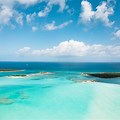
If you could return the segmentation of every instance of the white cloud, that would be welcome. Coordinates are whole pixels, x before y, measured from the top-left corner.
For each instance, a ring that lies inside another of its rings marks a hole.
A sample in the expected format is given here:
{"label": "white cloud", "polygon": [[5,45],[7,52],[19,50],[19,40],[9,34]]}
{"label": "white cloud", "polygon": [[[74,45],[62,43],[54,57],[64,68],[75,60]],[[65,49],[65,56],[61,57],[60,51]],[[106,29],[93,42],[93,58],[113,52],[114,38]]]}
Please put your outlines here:
{"label": "white cloud", "polygon": [[34,26],[32,28],[33,33],[34,31],[35,33],[38,29],[38,27]]}
{"label": "white cloud", "polygon": [[43,17],[47,16],[50,11],[51,11],[52,7],[51,4],[50,6],[46,6],[44,10],[40,11],[38,14],[39,17]]}
{"label": "white cloud", "polygon": [[70,20],[68,21],[63,23],[57,26],[56,24],[55,26],[55,21],[54,21],[51,23],[47,24],[44,26],[44,30],[53,31],[51,30],[61,29],[65,27],[74,21]]}
{"label": "white cloud", "polygon": [[91,3],[90,3],[87,1],[82,1],[81,3],[82,9],[82,13],[80,15],[80,19],[83,20],[81,21],[85,23],[90,22],[94,15],[94,11],[92,11],[92,7]]}
{"label": "white cloud", "polygon": [[97,10],[95,14],[96,19],[101,20],[106,26],[110,26],[115,22],[111,22],[109,19],[109,17],[111,14],[112,16],[114,12],[113,7],[110,6],[106,3],[108,2],[102,2],[102,4],[98,6],[97,5]]}
{"label": "white cloud", "polygon": [[13,13],[12,9],[6,6],[0,6],[0,24],[3,25],[8,24],[9,23],[11,18],[13,17]]}
{"label": "white cloud", "polygon": [[36,17],[36,13],[34,12],[33,14],[29,14],[26,16],[26,20],[28,24],[29,23]]}
{"label": "white cloud", "polygon": [[12,7],[8,6],[0,5],[0,24],[1,26],[5,25],[3,26],[7,25],[11,26],[12,24],[12,20],[11,22],[12,19],[16,21],[17,24],[23,25],[23,17],[22,13],[20,13],[13,9]]}
{"label": "white cloud", "polygon": [[34,4],[41,1],[42,0],[7,0],[3,1],[5,0],[0,0],[0,25],[11,25],[12,19],[16,21],[16,23],[17,23],[21,25],[23,25],[23,16],[21,12],[20,14],[17,10],[17,9],[14,8],[14,6],[16,3],[21,4],[23,4],[27,6]]}
{"label": "white cloud", "polygon": [[[58,5],[59,7],[59,11],[61,12],[65,9],[66,5],[66,0],[0,0],[0,23],[1,27],[3,25],[9,25],[7,24],[11,25],[9,23],[15,20],[16,22],[17,23],[21,25],[23,25],[24,18],[23,20],[23,16],[24,17],[22,14],[24,13],[19,13],[15,7],[13,7],[17,4],[21,4],[28,7],[31,5],[37,4],[38,3],[45,2],[47,5],[44,10],[40,11],[39,13],[28,14],[26,17],[27,22],[30,22],[35,18],[36,14],[38,14],[39,17],[43,17],[47,15],[52,9],[53,4],[54,5]],[[18,16],[15,14],[18,13]]]}
{"label": "white cloud", "polygon": [[16,2],[20,4],[27,5],[27,6],[32,5],[39,3],[44,2],[48,3],[48,7],[50,5],[59,5],[60,9],[59,7],[59,11],[63,11],[64,10],[66,6],[66,1],[68,0],[0,0],[0,4],[2,4],[8,6],[13,6]]}
{"label": "white cloud", "polygon": [[114,34],[115,38],[120,39],[120,30],[117,30]]}
{"label": "white cloud", "polygon": [[112,7],[109,1],[107,2],[103,2],[99,5],[96,7],[96,11],[93,11],[91,3],[85,0],[83,0],[81,3],[82,9],[82,13],[80,15],[80,21],[81,21],[86,24],[87,23],[92,21],[96,21],[98,20],[104,23],[106,25],[104,26],[109,26],[109,27],[113,25],[114,22],[112,22],[109,20],[109,16],[112,15],[113,15],[114,11],[113,9],[114,7],[113,5]]}
{"label": "white cloud", "polygon": [[[77,57],[84,56],[96,56],[96,57],[100,56],[104,57],[102,56],[109,57],[120,57],[120,46],[118,45],[119,46],[114,46],[110,45],[106,46],[105,45],[97,44],[90,45],[86,44],[83,42],[72,40],[68,40],[70,41],[66,41],[62,42],[56,46],[53,46],[55,47],[39,50],[33,50],[29,51],[29,54],[35,56],[72,56],[70,57],[77,56]],[[23,51],[25,50],[20,49],[18,52],[18,54],[21,50]]]}
{"label": "white cloud", "polygon": [[36,2],[41,2],[43,0],[13,0],[16,1],[22,4],[27,5],[32,5],[38,3]]}
{"label": "white cloud", "polygon": [[45,2],[49,4],[47,5],[59,5],[60,6],[59,11],[63,11],[65,9],[66,3],[67,0],[0,0],[0,4],[3,4],[8,6],[12,6],[17,2],[20,4],[27,5],[27,6],[36,4],[41,2]]}
{"label": "white cloud", "polygon": [[25,47],[23,48],[18,50],[17,53],[18,55],[22,55],[29,54],[29,53],[31,49],[30,47]]}
{"label": "white cloud", "polygon": [[47,16],[50,11],[52,10],[52,6],[55,5],[59,5],[59,10],[57,11],[62,12],[66,7],[66,0],[47,0],[47,4],[45,8],[43,9],[45,10],[40,11],[38,14],[39,17],[43,17]]}
{"label": "white cloud", "polygon": [[38,2],[44,1],[42,0],[0,0],[0,4],[3,4],[7,6],[13,6],[17,1],[17,3],[27,5],[27,6],[35,4]]}

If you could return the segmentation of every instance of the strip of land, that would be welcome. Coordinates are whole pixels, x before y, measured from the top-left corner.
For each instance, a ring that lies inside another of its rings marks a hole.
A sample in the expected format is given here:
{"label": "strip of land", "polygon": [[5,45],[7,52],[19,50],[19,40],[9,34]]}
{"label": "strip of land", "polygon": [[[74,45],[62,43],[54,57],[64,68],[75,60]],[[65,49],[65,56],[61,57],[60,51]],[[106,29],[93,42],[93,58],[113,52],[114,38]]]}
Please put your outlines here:
{"label": "strip of land", "polygon": [[101,78],[115,78],[120,77],[120,72],[108,72],[104,73],[84,73],[90,76]]}
{"label": "strip of land", "polygon": [[24,70],[20,70],[10,69],[0,69],[0,72],[17,72],[22,71]]}

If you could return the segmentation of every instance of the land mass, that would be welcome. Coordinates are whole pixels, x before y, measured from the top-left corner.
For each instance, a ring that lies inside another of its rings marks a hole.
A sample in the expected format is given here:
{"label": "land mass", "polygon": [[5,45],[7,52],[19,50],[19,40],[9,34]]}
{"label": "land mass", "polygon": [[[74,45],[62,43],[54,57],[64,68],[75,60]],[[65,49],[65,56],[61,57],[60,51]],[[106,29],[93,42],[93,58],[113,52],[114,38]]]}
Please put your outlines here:
{"label": "land mass", "polygon": [[108,72],[104,73],[84,73],[90,76],[101,78],[115,78],[120,77],[120,72]]}

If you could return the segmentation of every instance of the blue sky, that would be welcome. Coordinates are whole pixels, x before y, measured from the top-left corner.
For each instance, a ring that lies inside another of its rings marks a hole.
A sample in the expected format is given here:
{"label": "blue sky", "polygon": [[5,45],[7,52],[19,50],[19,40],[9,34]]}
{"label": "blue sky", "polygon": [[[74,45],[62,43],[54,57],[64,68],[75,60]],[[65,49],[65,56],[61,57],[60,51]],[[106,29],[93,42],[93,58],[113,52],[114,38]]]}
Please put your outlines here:
{"label": "blue sky", "polygon": [[120,62],[120,0],[76,0],[5,0],[7,1],[0,0],[0,61],[64,61],[87,62]]}

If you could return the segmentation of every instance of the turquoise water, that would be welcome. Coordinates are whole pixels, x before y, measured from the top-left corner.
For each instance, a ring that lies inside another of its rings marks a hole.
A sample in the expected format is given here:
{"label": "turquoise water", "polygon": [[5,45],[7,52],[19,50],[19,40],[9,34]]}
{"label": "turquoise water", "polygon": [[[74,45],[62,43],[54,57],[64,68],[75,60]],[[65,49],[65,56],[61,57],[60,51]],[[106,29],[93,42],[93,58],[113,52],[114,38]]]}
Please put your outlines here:
{"label": "turquoise water", "polygon": [[[116,71],[120,71],[120,63],[113,64],[113,63],[109,64],[103,63],[104,64],[98,63],[93,64],[89,63],[85,64],[86,63],[75,63],[77,64],[69,63],[70,64],[64,63],[9,63],[3,62],[5,63],[0,63],[0,68],[11,69],[20,69],[24,71],[10,72],[0,72],[0,120],[97,120],[95,119],[104,120],[120,120],[120,78],[112,79],[100,79],[92,77],[87,76],[83,76],[82,72],[89,72],[87,71],[96,72],[101,72],[102,70],[107,72],[111,71],[115,72]],[[77,81],[92,80],[100,81],[98,82],[91,82],[87,83],[83,82],[75,82]],[[19,75],[23,74],[28,76],[21,77],[21,76],[16,77],[13,75]]]}

